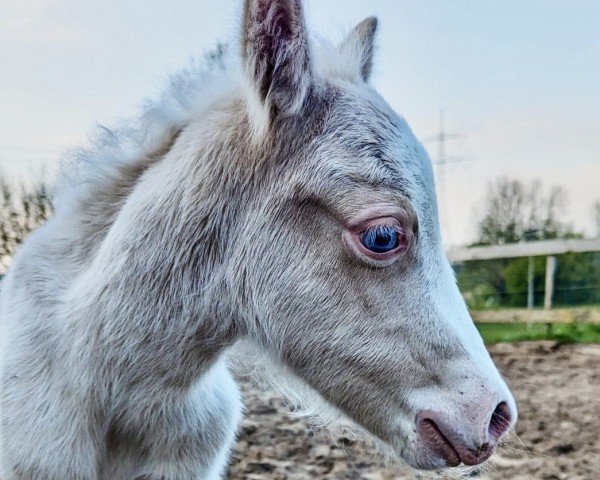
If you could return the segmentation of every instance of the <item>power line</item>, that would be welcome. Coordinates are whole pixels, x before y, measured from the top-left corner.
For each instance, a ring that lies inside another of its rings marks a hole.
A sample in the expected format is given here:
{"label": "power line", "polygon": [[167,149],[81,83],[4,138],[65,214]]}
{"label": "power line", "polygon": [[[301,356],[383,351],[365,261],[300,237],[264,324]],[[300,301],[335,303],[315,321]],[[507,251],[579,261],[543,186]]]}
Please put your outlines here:
{"label": "power line", "polygon": [[442,230],[447,232],[450,237],[450,231],[446,213],[447,202],[446,187],[446,166],[450,164],[460,163],[468,161],[465,157],[446,156],[446,142],[448,141],[460,139],[465,137],[465,135],[452,133],[448,133],[445,128],[444,117],[444,110],[441,108],[439,119],[439,133],[431,137],[424,139],[424,143],[437,143],[438,147],[438,157],[433,161],[433,165],[437,167],[437,180],[439,197],[438,201],[442,226]]}

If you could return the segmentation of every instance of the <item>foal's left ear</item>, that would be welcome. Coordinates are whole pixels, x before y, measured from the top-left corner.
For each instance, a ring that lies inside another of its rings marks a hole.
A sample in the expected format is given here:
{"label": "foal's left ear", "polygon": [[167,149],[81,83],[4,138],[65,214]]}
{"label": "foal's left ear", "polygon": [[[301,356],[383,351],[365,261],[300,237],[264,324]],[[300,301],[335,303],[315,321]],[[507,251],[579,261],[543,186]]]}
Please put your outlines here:
{"label": "foal's left ear", "polygon": [[340,54],[349,67],[349,74],[365,82],[369,81],[371,75],[373,62],[375,37],[378,25],[378,21],[376,17],[369,17],[358,24],[344,40],[338,48]]}
{"label": "foal's left ear", "polygon": [[263,120],[272,121],[274,116],[282,115],[287,116],[295,114],[301,110],[311,86],[312,75],[307,35],[302,8],[301,0],[245,0],[242,34],[242,56],[246,76],[250,83],[251,93],[258,102],[261,109],[269,118]]}

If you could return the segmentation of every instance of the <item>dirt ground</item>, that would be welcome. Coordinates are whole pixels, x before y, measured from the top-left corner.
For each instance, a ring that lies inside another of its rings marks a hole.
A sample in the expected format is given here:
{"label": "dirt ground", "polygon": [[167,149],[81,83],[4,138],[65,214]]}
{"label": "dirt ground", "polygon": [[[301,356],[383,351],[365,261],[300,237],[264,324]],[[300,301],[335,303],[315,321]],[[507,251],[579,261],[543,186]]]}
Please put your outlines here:
{"label": "dirt ground", "polygon": [[[558,345],[546,342],[493,345],[490,350],[499,368],[507,378],[517,399],[520,415],[516,431],[518,436],[512,439],[492,459],[487,472],[473,475],[486,480],[510,479],[515,480],[600,480],[600,345]],[[328,432],[312,428],[303,421],[291,418],[286,412],[283,401],[275,394],[260,391],[245,382],[243,386],[247,410],[230,470],[228,479],[258,479],[281,480],[319,479],[340,480],[352,479],[377,480],[410,479],[415,477],[399,466],[385,466],[364,446],[346,437],[335,438]]]}

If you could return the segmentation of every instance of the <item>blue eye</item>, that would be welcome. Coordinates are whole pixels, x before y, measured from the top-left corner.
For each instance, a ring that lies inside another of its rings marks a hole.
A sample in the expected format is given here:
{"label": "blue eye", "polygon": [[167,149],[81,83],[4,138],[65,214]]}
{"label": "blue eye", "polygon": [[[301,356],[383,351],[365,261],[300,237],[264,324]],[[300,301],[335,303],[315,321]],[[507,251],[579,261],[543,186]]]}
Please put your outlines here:
{"label": "blue eye", "polygon": [[398,230],[393,226],[385,226],[381,225],[367,229],[363,234],[361,238],[361,241],[364,247],[375,253],[385,253],[395,249],[399,245]]}

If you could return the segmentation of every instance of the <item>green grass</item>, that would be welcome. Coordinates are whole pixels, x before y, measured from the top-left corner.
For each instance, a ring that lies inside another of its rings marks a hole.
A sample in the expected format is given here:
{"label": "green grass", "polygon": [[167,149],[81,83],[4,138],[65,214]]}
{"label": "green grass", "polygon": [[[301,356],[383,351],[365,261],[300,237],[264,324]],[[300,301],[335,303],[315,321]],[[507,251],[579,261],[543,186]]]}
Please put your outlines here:
{"label": "green grass", "polygon": [[490,344],[502,342],[510,342],[544,340],[551,340],[563,343],[600,343],[600,325],[582,324],[555,324],[551,325],[535,323],[529,326],[525,323],[478,323],[476,325],[482,336],[486,344]]}

